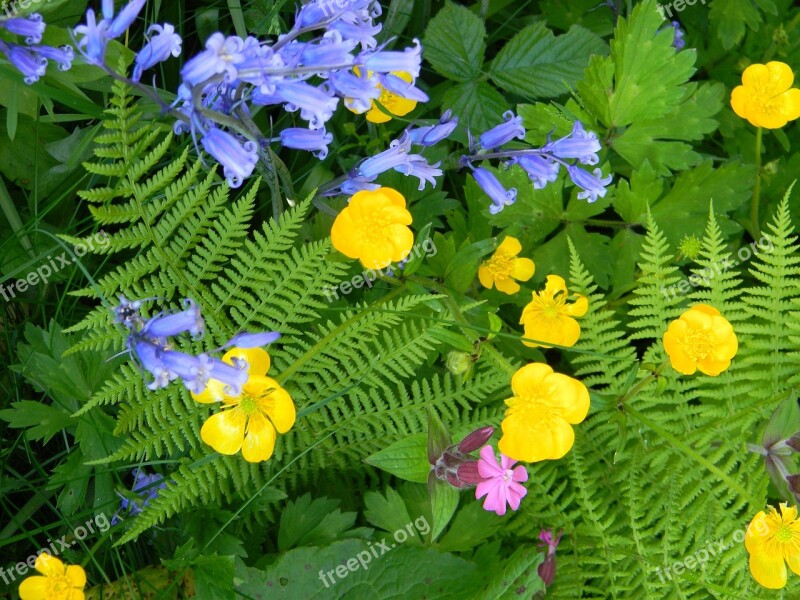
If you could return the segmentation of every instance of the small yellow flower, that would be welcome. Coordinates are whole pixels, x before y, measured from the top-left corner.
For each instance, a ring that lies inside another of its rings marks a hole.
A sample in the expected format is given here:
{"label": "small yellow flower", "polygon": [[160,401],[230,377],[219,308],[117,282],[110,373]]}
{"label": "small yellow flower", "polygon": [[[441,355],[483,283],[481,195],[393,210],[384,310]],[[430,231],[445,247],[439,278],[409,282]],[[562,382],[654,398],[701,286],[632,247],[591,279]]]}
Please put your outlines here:
{"label": "small yellow flower", "polygon": [[[379,84],[376,85],[382,91],[378,101],[372,100],[372,108],[367,111],[365,116],[367,120],[373,123],[382,123],[390,121],[391,117],[380,110],[377,105],[378,102],[389,112],[393,115],[398,116],[404,116],[412,111],[417,106],[417,101],[405,98],[389,91]],[[397,71],[390,73],[408,83],[412,83],[414,79],[410,73]],[[348,109],[357,114],[360,113],[352,107],[352,99],[346,98],[345,103]],[[356,76],[360,76],[360,72],[357,66],[352,69]],[[368,77],[372,77],[372,72],[368,71]]]}
{"label": "small yellow flower", "polygon": [[331,232],[331,240],[334,247],[340,252],[351,258],[358,258],[365,268],[382,269],[391,263],[403,260],[411,251],[415,239],[409,227],[413,218],[407,209],[404,197],[396,190],[385,186],[373,191],[359,191],[350,198],[349,205],[342,210],[335,220]]}
{"label": "small yellow flower", "polygon": [[737,115],[748,120],[753,126],[774,129],[784,127],[787,122],[800,118],[800,90],[792,87],[794,79],[792,69],[785,63],[774,61],[765,64],[752,64],[742,74],[742,85],[733,90],[730,104]]}
{"label": "small yellow flower", "polygon": [[85,571],[78,565],[66,565],[60,560],[47,553],[43,553],[36,558],[35,569],[43,575],[30,576],[21,582],[19,589],[20,600],[83,600],[85,596],[83,591],[87,581]]}
{"label": "small yellow flower", "polygon": [[790,507],[785,503],[780,503],[781,515],[773,506],[768,507],[769,515],[762,511],[755,515],[747,529],[745,537],[745,545],[750,556],[749,563],[751,574],[761,586],[772,589],[781,589],[787,584],[787,573],[786,564],[796,574],[800,574],[800,522],[797,518],[797,507]]}
{"label": "small yellow flower", "polygon": [[720,313],[717,309],[705,304],[697,304],[682,314],[679,319],[672,321],[663,337],[664,348],[670,359],[671,365],[676,371],[691,376],[698,370],[707,375],[716,376],[728,368],[738,349],[738,341],[731,325]]}
{"label": "small yellow flower", "polygon": [[513,280],[527,281],[533,276],[535,268],[533,261],[527,258],[516,258],[521,250],[521,243],[515,238],[508,235],[498,247],[490,259],[483,262],[478,271],[479,280],[483,286],[490,289],[494,286],[500,291],[507,294],[514,294],[519,291],[521,287]]}
{"label": "small yellow flower", "polygon": [[249,462],[259,462],[269,460],[274,450],[276,432],[285,433],[294,425],[296,416],[293,402],[289,394],[273,379],[265,376],[270,366],[269,354],[261,348],[233,348],[224,355],[222,360],[230,364],[236,358],[247,362],[249,378],[243,386],[241,396],[228,396],[225,391],[225,384],[215,379],[209,380],[207,387],[201,394],[191,394],[195,400],[202,403],[223,403],[222,410],[208,418],[201,429],[201,440],[223,455],[232,455],[242,451],[243,458]]}
{"label": "small yellow flower", "polygon": [[531,363],[518,370],[512,377],[511,385],[514,397],[504,400],[508,408],[501,425],[503,434],[498,444],[500,451],[514,460],[530,462],[562,458],[574,445],[574,433],[571,425],[581,423],[588,413],[590,402],[589,392],[583,383],[566,375],[554,372],[552,368],[542,363]]}
{"label": "small yellow flower", "polygon": [[[578,294],[569,295],[565,281],[562,277],[555,275],[548,275],[544,291],[533,293],[532,301],[523,309],[520,321],[524,326],[525,333],[524,337],[566,347],[571,347],[576,343],[580,335],[580,326],[574,317],[582,317],[588,311],[588,300],[585,296]],[[550,345],[523,341],[526,346],[533,347],[541,346],[546,348]],[[570,297],[573,301],[568,303]]]}

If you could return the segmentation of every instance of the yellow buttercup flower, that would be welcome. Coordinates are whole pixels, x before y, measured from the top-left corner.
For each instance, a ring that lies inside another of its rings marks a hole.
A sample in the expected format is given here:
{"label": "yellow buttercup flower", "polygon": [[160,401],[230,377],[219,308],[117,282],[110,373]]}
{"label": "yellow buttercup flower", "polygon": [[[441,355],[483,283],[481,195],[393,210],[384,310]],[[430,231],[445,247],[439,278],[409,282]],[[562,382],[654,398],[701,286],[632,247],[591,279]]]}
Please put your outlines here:
{"label": "yellow buttercup flower", "polygon": [[[381,94],[377,101],[371,100],[372,108],[367,111],[365,116],[367,120],[373,123],[383,123],[391,120],[391,116],[386,114],[378,108],[377,103],[379,104],[394,116],[404,116],[412,111],[417,106],[417,101],[408,99],[386,90],[381,84],[376,85],[381,90]],[[397,71],[390,73],[408,83],[412,83],[414,79],[410,73]],[[352,107],[352,99],[346,98],[345,103],[348,109],[359,115],[359,111]],[[352,69],[356,76],[360,76],[360,72],[357,66]],[[368,70],[368,78],[373,74]]]}
{"label": "yellow buttercup flower", "polygon": [[512,377],[511,385],[514,397],[504,400],[508,408],[501,425],[503,434],[498,444],[500,451],[514,460],[530,462],[562,458],[574,445],[574,433],[571,425],[581,423],[588,413],[590,402],[589,392],[583,383],[566,375],[554,372],[552,368],[542,363],[531,363],[518,370]]}
{"label": "yellow buttercup flower", "polygon": [[[585,296],[578,294],[569,295],[565,281],[562,277],[555,275],[548,275],[545,288],[542,292],[534,292],[532,300],[523,310],[520,321],[524,326],[525,333],[524,337],[566,347],[571,347],[576,343],[580,335],[580,326],[574,317],[582,317],[588,311],[588,300]],[[541,346],[546,348],[550,345],[523,341],[526,346],[533,347]],[[573,300],[568,304],[567,299]]]}
{"label": "yellow buttercup flower", "polygon": [[488,261],[484,261],[480,267],[478,273],[479,280],[483,286],[490,289],[494,286],[500,291],[507,294],[514,294],[520,290],[520,286],[513,280],[528,281],[534,274],[535,266],[532,260],[527,258],[516,258],[521,250],[521,244],[515,237],[507,236]]}
{"label": "yellow buttercup flower", "polygon": [[242,451],[243,458],[249,462],[261,462],[269,459],[274,451],[276,432],[285,433],[294,425],[296,416],[294,404],[289,394],[273,379],[265,376],[270,366],[269,354],[261,348],[233,348],[224,355],[222,360],[232,365],[234,357],[248,363],[248,380],[242,387],[242,393],[238,396],[228,396],[223,382],[213,379],[209,380],[207,387],[201,394],[191,394],[195,400],[202,403],[223,403],[222,410],[208,418],[201,429],[201,440],[223,455],[232,455]]}
{"label": "yellow buttercup flower", "polygon": [[335,220],[331,232],[331,240],[334,247],[340,252],[351,258],[358,258],[364,267],[382,269],[391,263],[403,260],[410,252],[413,246],[414,236],[408,226],[412,221],[412,216],[406,208],[405,198],[396,190],[385,186],[373,191],[365,190],[357,192],[350,198],[349,205],[342,210]]}
{"label": "yellow buttercup flower", "polygon": [[43,553],[36,558],[35,568],[41,575],[31,576],[22,581],[19,588],[19,593],[21,600],[83,600],[85,596],[83,591],[87,581],[85,571],[78,565],[66,565],[60,560],[47,553]]}
{"label": "yellow buttercup flower", "polygon": [[781,589],[787,584],[787,573],[786,564],[796,574],[800,574],[800,522],[797,518],[797,507],[790,507],[785,503],[780,503],[780,516],[777,510],[769,505],[768,514],[762,511],[755,515],[747,529],[745,537],[745,546],[750,555],[749,562],[751,574],[761,586],[772,589]]}
{"label": "yellow buttercup flower", "polygon": [[800,90],[792,87],[794,79],[792,69],[785,63],[774,61],[765,64],[751,64],[742,74],[742,84],[733,90],[730,104],[737,115],[748,120],[753,126],[773,129],[783,127],[787,122],[800,118]]}
{"label": "yellow buttercup flower", "polygon": [[679,319],[672,321],[663,337],[664,348],[670,359],[671,365],[676,371],[691,376],[698,370],[707,375],[716,376],[728,368],[738,349],[738,341],[731,325],[716,308],[705,304],[697,304],[682,314]]}

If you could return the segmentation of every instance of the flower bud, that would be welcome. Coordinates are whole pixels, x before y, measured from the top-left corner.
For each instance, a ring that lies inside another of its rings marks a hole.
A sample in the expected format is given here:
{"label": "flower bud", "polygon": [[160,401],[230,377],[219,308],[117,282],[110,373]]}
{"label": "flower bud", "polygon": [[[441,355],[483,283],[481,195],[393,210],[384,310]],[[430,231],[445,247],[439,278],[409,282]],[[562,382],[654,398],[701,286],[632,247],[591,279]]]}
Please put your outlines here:
{"label": "flower bud", "polygon": [[494,426],[487,426],[476,430],[467,435],[457,446],[459,451],[465,454],[468,454],[480,448],[486,444],[491,437],[494,431]]}
{"label": "flower bud", "polygon": [[538,566],[537,571],[540,577],[546,586],[550,586],[554,580],[556,568],[555,554],[547,554],[544,561]]}
{"label": "flower bud", "polygon": [[446,365],[449,371],[455,376],[467,374],[472,367],[474,362],[471,356],[467,353],[455,351],[452,351],[447,354]]}
{"label": "flower bud", "polygon": [[480,474],[478,468],[478,461],[468,461],[470,462],[465,462],[458,466],[457,471],[457,475],[459,480],[467,484],[476,485],[482,481],[483,479]]}
{"label": "flower bud", "polygon": [[800,452],[800,431],[790,437],[785,443],[796,452]]}

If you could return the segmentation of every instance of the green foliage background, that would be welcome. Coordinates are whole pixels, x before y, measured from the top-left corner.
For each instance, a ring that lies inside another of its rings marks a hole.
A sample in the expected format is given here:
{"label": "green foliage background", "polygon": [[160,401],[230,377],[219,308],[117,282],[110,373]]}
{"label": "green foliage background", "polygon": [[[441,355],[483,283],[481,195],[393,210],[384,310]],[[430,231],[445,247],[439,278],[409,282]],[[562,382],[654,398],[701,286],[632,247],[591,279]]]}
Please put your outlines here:
{"label": "green foliage background", "polygon": [[[403,273],[329,302],[324,290],[361,272],[329,245],[332,218],[313,197],[316,188],[386,147],[406,123],[373,126],[341,109],[331,123],[338,145],[324,162],[288,150],[271,154],[275,170],[233,192],[184,139],[175,139],[154,105],[88,67],[53,73],[29,88],[9,65],[0,65],[0,175],[2,281],[10,282],[101,229],[111,241],[43,285],[2,305],[3,371],[0,549],[10,565],[98,514],[113,515],[137,465],[163,474],[169,485],[145,511],[93,539],[79,540],[62,558],[86,566],[92,584],[107,584],[162,563],[170,570],[160,596],[181,597],[183,575],[192,573],[199,597],[380,598],[511,598],[545,591],[535,569],[543,558],[536,539],[541,528],[563,529],[555,583],[546,592],[554,598],[800,598],[797,576],[784,591],[767,591],[753,582],[739,536],[755,513],[781,497],[747,443],[758,443],[769,416],[797,385],[800,350],[800,257],[797,239],[798,202],[789,190],[800,165],[796,124],[766,134],[762,170],[756,168],[754,129],[731,112],[728,97],[748,63],[780,60],[800,67],[799,10],[786,0],[709,0],[679,12],[688,45],[679,53],[652,0],[598,6],[595,0],[454,4],[394,0],[385,7],[382,40],[422,38],[429,103],[418,107],[408,120],[435,120],[448,108],[462,119],[453,140],[430,150],[446,171],[438,187],[422,191],[396,172],[379,179],[407,196],[419,240],[429,234],[436,250]],[[210,351],[241,330],[280,330],[270,372],[294,397],[299,419],[268,462],[256,465],[214,453],[198,438],[208,411],[177,384],[151,393],[123,350],[126,338],[110,312],[118,295],[151,299],[152,314],[190,296],[201,306],[209,334],[200,342],[184,341],[181,350]],[[424,447],[431,413],[457,438],[485,424],[500,425],[513,371],[536,360],[581,379],[592,391],[592,409],[565,459],[529,465],[528,493],[518,512],[502,518],[486,513],[468,492],[428,501]],[[505,185],[519,190],[516,204],[491,217],[486,196],[457,166],[468,136],[498,123],[509,108],[521,115],[532,145],[568,133],[577,118],[603,141],[601,168],[615,177],[606,197],[588,205],[565,178],[537,191],[518,167],[494,171]],[[731,368],[717,378],[680,376],[667,366],[661,339],[668,323],[696,301],[712,304],[735,326],[740,348]],[[551,272],[566,277],[570,289],[591,298],[578,344],[568,351],[530,349],[520,344],[520,310]],[[218,27],[265,36],[284,29],[294,7],[258,1],[194,7],[148,3],[146,22],[174,20],[196,44]],[[536,276],[513,298],[476,285],[476,268],[506,234],[516,236],[536,265]],[[328,588],[318,576],[422,516],[433,526]],[[748,215],[756,173],[762,178],[762,229],[773,249],[744,260],[738,251],[756,241]],[[42,6],[54,42],[83,15],[85,1],[57,0]],[[728,547],[702,565],[665,578],[658,573],[720,541]],[[684,296],[663,290],[709,268],[718,274]],[[452,350],[469,354],[474,362],[470,375],[449,372],[445,361]],[[689,235],[702,240],[702,252],[692,259],[679,249]],[[133,52],[116,43],[112,61],[129,67]],[[174,83],[179,68],[167,62],[159,77]],[[275,129],[291,123],[291,116],[275,113]]]}

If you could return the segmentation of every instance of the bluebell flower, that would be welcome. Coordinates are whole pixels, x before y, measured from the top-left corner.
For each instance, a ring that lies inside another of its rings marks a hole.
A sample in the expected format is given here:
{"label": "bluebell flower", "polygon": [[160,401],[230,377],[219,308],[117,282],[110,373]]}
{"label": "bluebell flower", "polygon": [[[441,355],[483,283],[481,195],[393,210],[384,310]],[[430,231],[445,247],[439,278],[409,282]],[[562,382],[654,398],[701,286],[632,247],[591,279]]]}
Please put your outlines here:
{"label": "bluebell flower", "polygon": [[379,184],[373,183],[373,180],[369,180],[362,176],[358,175],[357,171],[353,171],[342,184],[333,190],[329,191],[326,195],[336,195],[340,194],[348,196],[351,196],[357,192],[364,190],[373,191],[381,187]]}
{"label": "bluebell flower", "polygon": [[592,174],[574,165],[569,165],[567,168],[569,176],[574,183],[583,190],[577,194],[577,199],[587,199],[590,203],[596,201],[598,197],[604,197],[607,191],[606,187],[612,182],[612,175],[602,178],[602,171],[597,167]]}
{"label": "bluebell flower", "polygon": [[40,43],[46,26],[41,15],[36,12],[26,17],[5,19],[0,21],[0,26],[15,35],[26,36],[26,43],[30,45]]}
{"label": "bluebell flower", "polygon": [[163,362],[162,355],[162,347],[152,340],[140,337],[136,335],[129,336],[129,348],[134,354],[142,368],[153,376],[153,380],[147,384],[148,389],[153,390],[165,387],[172,381],[178,378],[179,374]]}
{"label": "bluebell flower", "polygon": [[120,509],[115,512],[110,521],[111,526],[118,524],[121,521],[120,512],[124,513],[128,516],[134,516],[142,512],[144,508],[148,506],[150,502],[158,497],[159,491],[166,488],[166,483],[163,479],[163,476],[157,473],[148,474],[142,469],[136,468],[131,471],[134,477],[134,482],[130,493],[126,495],[121,494],[117,491],[117,495],[121,498]]}
{"label": "bluebell flower", "polygon": [[88,9],[86,15],[86,24],[75,27],[72,33],[76,36],[81,36],[76,43],[78,49],[84,57],[86,61],[91,64],[100,65],[104,63],[106,47],[108,42],[108,21],[103,19],[97,23],[93,9]]}
{"label": "bluebell flower", "polygon": [[368,111],[372,108],[372,101],[380,98],[382,93],[376,76],[362,73],[358,75],[349,71],[340,70],[332,73],[329,78],[329,84],[336,93],[344,98],[344,103],[347,108],[358,114]]}
{"label": "bluebell flower", "polygon": [[442,116],[437,125],[409,128],[407,134],[412,144],[428,147],[432,146],[449,137],[458,125],[458,117],[452,115],[452,110],[447,110]]}
{"label": "bluebell flower", "polygon": [[243,143],[233,135],[216,127],[211,127],[202,138],[201,142],[205,150],[223,166],[225,177],[230,187],[235,188],[239,187],[245,179],[251,175],[258,160],[258,145],[253,141],[249,140]]}
{"label": "bluebell flower", "polygon": [[299,109],[301,118],[308,120],[310,129],[318,129],[323,128],[325,124],[332,116],[338,104],[338,98],[332,96],[320,87],[316,87],[302,81],[286,81],[278,84],[276,88],[276,94],[284,100],[286,110],[293,112]]}
{"label": "bluebell flower", "polygon": [[402,143],[397,140],[391,142],[390,147],[374,156],[364,159],[359,165],[357,169],[358,175],[368,180],[374,180],[379,175],[407,163],[409,159],[410,139],[406,136],[408,143]]}
{"label": "bluebell flower", "polygon": [[528,176],[533,182],[534,189],[543,189],[549,183],[557,181],[560,165],[549,157],[545,157],[538,154],[530,153],[532,154],[515,157],[509,162],[518,164],[525,170]]}
{"label": "bluebell flower", "polygon": [[211,35],[206,43],[206,50],[202,52],[185,63],[181,72],[182,78],[185,83],[193,86],[203,82],[215,75],[224,73],[225,81],[229,82],[237,79],[237,65],[245,61],[246,57],[243,52],[245,45],[244,40],[237,36],[226,37],[218,32]]}
{"label": "bluebell flower", "polygon": [[489,208],[490,214],[496,214],[502,211],[505,206],[513,204],[516,200],[517,192],[515,188],[506,189],[497,178],[496,176],[486,169],[481,167],[473,168],[472,174],[475,180],[484,192],[489,196],[493,203]]}
{"label": "bluebell flower", "polygon": [[426,102],[430,99],[423,91],[415,86],[414,83],[407,82],[393,74],[379,74],[378,76],[381,86],[390,92],[407,99],[419,102]]}
{"label": "bluebell flower", "polygon": [[157,338],[173,336],[186,332],[190,333],[193,337],[198,338],[204,333],[204,321],[199,307],[192,299],[184,299],[185,310],[177,313],[156,316],[149,320],[142,330],[142,335]]}
{"label": "bluebell flower", "polygon": [[[145,4],[146,0],[131,0],[109,24],[107,31],[109,38],[114,39],[120,36],[127,31],[134,22],[138,16]],[[109,14],[113,14],[113,2],[103,3],[104,19],[110,20]],[[110,12],[108,8],[109,3],[111,7]]]}
{"label": "bluebell flower", "polygon": [[144,71],[151,68],[157,64],[166,60],[171,56],[176,57],[180,56],[182,40],[180,35],[176,34],[174,26],[170,24],[158,25],[151,25],[147,32],[147,37],[155,33],[137,55],[135,59],[135,65],[132,77],[132,81],[139,81],[143,72]]}
{"label": "bluebell flower", "polygon": [[123,295],[119,295],[119,305],[114,308],[115,317],[115,321],[121,324],[128,329],[134,331],[140,330],[144,322],[139,312],[142,305],[142,301],[130,301]]}
{"label": "bluebell flower", "polygon": [[321,160],[327,157],[328,151],[328,146],[331,142],[333,138],[332,134],[326,132],[325,128],[315,130],[311,130],[303,128],[286,128],[280,132],[281,144],[285,147],[295,149],[310,151]]}
{"label": "bluebell flower", "polygon": [[357,43],[349,40],[343,40],[341,34],[337,32],[327,32],[319,43],[312,43],[304,44],[299,57],[300,62],[306,66],[319,67],[321,71],[334,68],[342,68],[352,65],[356,58],[351,54]]}
{"label": "bluebell flower", "polygon": [[222,347],[227,348],[231,347],[250,348],[254,348],[266,346],[276,341],[282,336],[279,332],[269,332],[251,333],[243,332],[236,335]]}
{"label": "bluebell flower", "polygon": [[233,366],[206,354],[195,356],[176,351],[168,350],[159,352],[159,357],[169,371],[178,375],[188,390],[196,394],[202,393],[206,388],[208,381],[212,378],[224,383],[226,391],[229,395],[235,396],[241,394],[241,387],[249,378],[244,360]]}
{"label": "bluebell flower", "polygon": [[360,61],[366,69],[375,73],[381,73],[386,74],[397,71],[410,73],[414,78],[419,76],[421,64],[421,52],[422,48],[418,39],[414,39],[415,48],[407,48],[403,51],[377,51],[365,53],[360,57]]}
{"label": "bluebell flower", "polygon": [[0,39],[0,50],[17,69],[23,74],[25,83],[29,85],[38,81],[41,77],[45,75],[48,62],[46,58],[38,55],[30,49],[14,44],[4,42]]}
{"label": "bluebell flower", "polygon": [[542,152],[547,153],[562,159],[578,159],[581,164],[595,165],[600,161],[597,153],[602,148],[595,132],[585,131],[581,123],[577,120],[573,126],[572,132],[566,136],[553,142],[550,142],[542,148]]}
{"label": "bluebell flower", "polygon": [[525,130],[522,124],[522,117],[516,115],[510,110],[504,113],[505,122],[490,129],[480,135],[480,144],[483,149],[489,150],[497,148],[504,145],[514,139],[524,139],[525,135]]}
{"label": "bluebell flower", "polygon": [[370,19],[356,19],[350,20],[340,19],[329,26],[329,30],[334,30],[340,33],[344,38],[358,42],[364,50],[373,49],[377,46],[376,36],[382,31],[382,25],[373,23]]}
{"label": "bluebell flower", "polygon": [[659,30],[660,31],[664,30],[671,27],[674,31],[673,44],[672,42],[673,47],[677,50],[681,50],[685,47],[686,43],[684,38],[685,34],[681,27],[680,22],[673,20],[670,24],[666,25]]}
{"label": "bluebell flower", "polygon": [[430,183],[432,187],[436,187],[436,178],[441,176],[444,172],[439,168],[440,163],[429,164],[420,154],[413,155],[412,153],[406,163],[396,166],[395,170],[407,176],[413,176],[419,179],[418,191],[425,190],[425,183]]}
{"label": "bluebell flower", "polygon": [[31,46],[27,49],[47,59],[55,61],[58,65],[59,70],[66,71],[71,68],[74,57],[74,52],[72,47],[68,45],[64,45],[59,47],[43,46]]}

